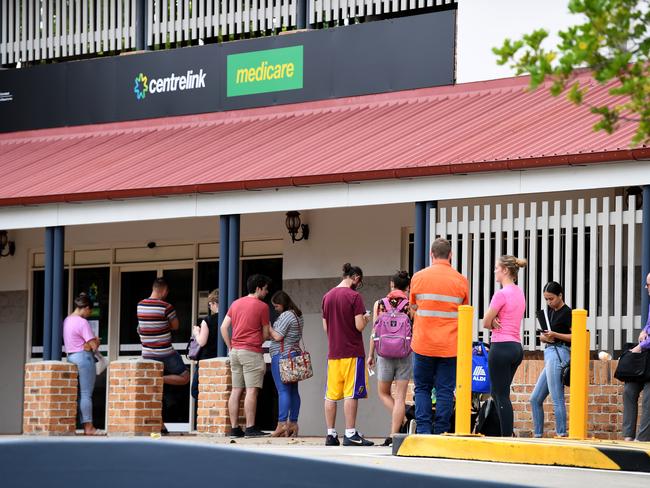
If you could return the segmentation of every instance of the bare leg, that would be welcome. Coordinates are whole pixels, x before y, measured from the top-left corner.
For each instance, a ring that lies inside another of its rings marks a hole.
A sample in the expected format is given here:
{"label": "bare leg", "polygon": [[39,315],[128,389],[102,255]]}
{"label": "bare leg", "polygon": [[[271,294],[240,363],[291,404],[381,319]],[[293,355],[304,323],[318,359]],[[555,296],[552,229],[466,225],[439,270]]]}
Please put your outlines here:
{"label": "bare leg", "polygon": [[345,417],[346,429],[351,429],[355,428],[356,420],[358,405],[358,399],[353,399],[349,398],[344,400],[344,409]]}
{"label": "bare leg", "polygon": [[391,394],[391,386],[392,382],[382,381],[378,381],[378,395],[380,399],[389,412],[392,412],[394,407],[394,400]]}
{"label": "bare leg", "polygon": [[397,380],[395,383],[395,393],[394,406],[392,412],[392,420],[391,435],[398,433],[401,427],[405,417],[405,400],[408,387],[408,380]]}
{"label": "bare leg", "polygon": [[325,416],[326,424],[328,429],[334,429],[335,427],[336,416],[337,410],[337,403],[329,400],[325,400],[324,405]]}
{"label": "bare leg", "polygon": [[184,373],[179,375],[173,374],[163,376],[163,383],[165,384],[181,386],[186,384],[190,381],[190,376],[189,371],[186,370]]}
{"label": "bare leg", "polygon": [[246,420],[246,427],[253,427],[255,423],[257,400],[259,388],[246,388],[246,393],[244,401],[244,409]]}
{"label": "bare leg", "polygon": [[244,388],[232,388],[232,390],[228,402],[228,407],[231,424],[233,428],[239,426],[239,410],[241,397],[244,391]]}

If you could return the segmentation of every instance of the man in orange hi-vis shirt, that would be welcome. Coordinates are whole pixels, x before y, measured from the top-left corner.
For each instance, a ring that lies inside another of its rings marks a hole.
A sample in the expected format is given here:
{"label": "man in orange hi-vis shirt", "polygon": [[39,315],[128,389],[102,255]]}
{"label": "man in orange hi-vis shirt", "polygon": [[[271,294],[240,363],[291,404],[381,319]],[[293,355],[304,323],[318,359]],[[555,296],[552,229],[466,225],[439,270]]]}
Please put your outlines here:
{"label": "man in orange hi-vis shirt", "polygon": [[[410,290],[410,302],[415,312],[412,343],[415,400],[416,434],[441,434],[450,430],[450,419],[453,412],[453,399],[456,376],[457,336],[458,328],[458,307],[469,302],[469,288],[467,279],[451,267],[451,245],[445,238],[439,238],[434,241],[431,247],[431,265],[415,274],[412,279]],[[435,423],[432,418],[432,390],[436,388],[436,412]]]}

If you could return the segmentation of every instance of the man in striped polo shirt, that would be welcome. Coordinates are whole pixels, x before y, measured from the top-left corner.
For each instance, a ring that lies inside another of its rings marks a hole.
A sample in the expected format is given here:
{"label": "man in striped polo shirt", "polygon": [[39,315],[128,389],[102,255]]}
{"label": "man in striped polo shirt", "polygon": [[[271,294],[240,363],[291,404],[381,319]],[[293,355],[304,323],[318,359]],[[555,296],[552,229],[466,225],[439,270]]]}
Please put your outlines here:
{"label": "man in striped polo shirt", "polygon": [[153,284],[152,292],[150,297],[139,302],[137,307],[138,331],[142,346],[142,359],[150,359],[162,362],[164,366],[163,375],[163,383],[173,385],[184,385],[189,382],[190,376],[180,354],[173,349],[171,331],[179,329],[179,323],[174,306],[164,301],[169,293],[169,287],[164,278],[157,278]]}

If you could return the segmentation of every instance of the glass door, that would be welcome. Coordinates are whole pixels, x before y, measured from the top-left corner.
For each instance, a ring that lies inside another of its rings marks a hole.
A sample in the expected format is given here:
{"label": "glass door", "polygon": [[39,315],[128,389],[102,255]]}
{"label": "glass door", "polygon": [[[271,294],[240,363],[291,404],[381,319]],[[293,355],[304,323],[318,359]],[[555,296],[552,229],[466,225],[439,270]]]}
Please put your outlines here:
{"label": "glass door", "polygon": [[[94,334],[100,338],[100,351],[104,356],[108,356],[108,340],[109,328],[108,324],[110,277],[110,267],[99,267],[95,268],[78,268],[73,270],[73,298],[83,292],[87,294],[92,303],[93,307],[91,315],[88,319]],[[95,426],[101,429],[105,428],[106,406],[107,375],[106,371],[97,376],[93,393],[93,418]]]}
{"label": "glass door", "polygon": [[147,298],[151,295],[152,285],[157,276],[157,270],[129,271],[120,271],[120,325],[119,356],[139,356],[141,353],[141,346],[139,336],[137,330],[138,325],[137,314],[137,305],[140,300]]}
{"label": "glass door", "polygon": [[[183,267],[176,265],[161,265],[148,269],[133,269],[124,268],[120,270],[120,309],[119,356],[141,356],[141,345],[138,333],[137,306],[138,302],[151,296],[153,281],[158,277],[164,277],[169,286],[169,294],[165,300],[175,308],[179,321],[179,330],[171,332],[173,347],[183,355],[190,336],[193,323],[193,285],[194,271],[192,266]],[[163,419],[169,431],[189,431],[190,407],[190,384],[180,386],[165,385],[163,395]],[[189,362],[183,357],[186,364]]]}

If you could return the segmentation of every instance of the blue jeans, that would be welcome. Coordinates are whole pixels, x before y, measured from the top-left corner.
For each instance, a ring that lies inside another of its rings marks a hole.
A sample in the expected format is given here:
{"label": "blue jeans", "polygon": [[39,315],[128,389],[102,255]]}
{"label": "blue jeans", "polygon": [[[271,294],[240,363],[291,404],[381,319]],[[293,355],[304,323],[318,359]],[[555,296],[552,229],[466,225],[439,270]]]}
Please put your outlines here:
{"label": "blue jeans", "polygon": [[277,354],[271,358],[271,371],[278,394],[279,411],[278,418],[278,422],[286,422],[288,418],[292,422],[297,422],[301,405],[301,401],[298,389],[298,382],[286,384],[281,381],[279,365],[280,354]]}
{"label": "blue jeans", "polygon": [[92,423],[92,396],[94,388],[96,376],[96,371],[94,358],[92,352],[87,351],[72,353],[67,355],[68,362],[76,364],[78,368],[78,376],[80,391],[80,399],[79,404],[81,423]]}
{"label": "blue jeans", "polygon": [[553,404],[555,419],[556,435],[561,436],[567,436],[566,409],[564,391],[561,375],[562,366],[566,364],[570,361],[570,348],[563,346],[548,345],[544,351],[544,356],[545,366],[539,377],[536,385],[530,399],[532,410],[535,437],[542,437],[544,428],[544,419],[543,402],[550,392]]}
{"label": "blue jeans", "polygon": [[[416,427],[416,434],[441,434],[450,431],[450,420],[453,412],[454,394],[456,379],[456,357],[445,358],[424,356],[413,352],[413,367]],[[432,421],[432,390],[435,386],[436,390],[436,408],[435,425]]]}
{"label": "blue jeans", "polygon": [[196,400],[198,400],[199,392],[199,363],[197,362],[195,366],[194,372],[191,384],[191,393],[192,397]]}

